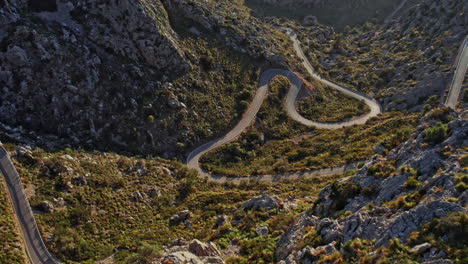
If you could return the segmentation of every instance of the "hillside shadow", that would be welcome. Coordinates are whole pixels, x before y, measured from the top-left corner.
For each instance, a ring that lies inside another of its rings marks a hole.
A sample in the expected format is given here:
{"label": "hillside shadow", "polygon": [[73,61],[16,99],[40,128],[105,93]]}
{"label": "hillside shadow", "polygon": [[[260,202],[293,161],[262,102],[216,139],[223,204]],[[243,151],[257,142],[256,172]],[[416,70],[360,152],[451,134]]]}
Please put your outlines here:
{"label": "hillside shadow", "polygon": [[371,1],[365,0],[329,0],[325,2],[314,5],[308,4],[297,4],[294,6],[274,6],[270,4],[259,3],[259,0],[246,0],[245,5],[252,9],[252,15],[259,17],[264,17],[273,16],[282,17],[300,22],[307,16],[311,15],[317,17],[319,23],[333,27],[337,31],[342,31],[347,26],[356,26],[367,22],[380,23],[399,5],[400,1],[376,0]]}

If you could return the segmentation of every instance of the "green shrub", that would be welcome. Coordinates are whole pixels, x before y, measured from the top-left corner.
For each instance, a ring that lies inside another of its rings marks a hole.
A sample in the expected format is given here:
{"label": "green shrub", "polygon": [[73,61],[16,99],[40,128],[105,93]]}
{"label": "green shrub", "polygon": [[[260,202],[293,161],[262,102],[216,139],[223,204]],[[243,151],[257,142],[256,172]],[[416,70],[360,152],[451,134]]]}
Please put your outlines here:
{"label": "green shrub", "polygon": [[407,181],[404,183],[404,187],[407,189],[415,189],[420,186],[421,186],[421,183],[414,177],[409,177]]}
{"label": "green shrub", "polygon": [[362,189],[361,193],[366,196],[370,197],[374,195],[375,193],[376,195],[377,190],[373,187],[366,187]]}
{"label": "green shrub", "polygon": [[454,178],[455,180],[455,184],[456,188],[459,192],[463,192],[468,189],[468,174],[464,173],[459,173],[461,174],[456,174]]}
{"label": "green shrub", "polygon": [[367,173],[376,177],[382,178],[386,178],[392,176],[395,171],[395,167],[390,163],[385,161],[380,161],[369,167]]}
{"label": "green shrub", "polygon": [[275,241],[268,236],[262,236],[247,240],[242,240],[240,243],[241,247],[240,252],[243,255],[248,256],[248,263],[274,263]]}
{"label": "green shrub", "polygon": [[320,235],[317,232],[314,227],[308,226],[310,227],[306,227],[304,231],[305,233],[302,240],[297,244],[298,249],[302,249],[306,247],[306,246],[315,247],[320,246],[322,243],[322,239]]}
{"label": "green shrub", "polygon": [[449,213],[446,217],[434,219],[423,227],[420,233],[420,237],[428,241],[445,237],[447,238],[447,243],[452,246],[458,248],[464,248],[468,243],[468,215],[463,212],[457,212],[455,213]]}
{"label": "green shrub", "polygon": [[448,136],[448,131],[449,129],[447,124],[444,124],[438,121],[435,125],[425,130],[425,140],[428,142],[437,143],[441,142],[447,138]]}
{"label": "green shrub", "polygon": [[346,205],[347,200],[352,198],[358,195],[361,191],[360,187],[356,184],[349,181],[345,181],[341,182],[337,181],[331,185],[331,194],[329,198],[333,200],[334,208],[334,212],[339,211],[343,209]]}

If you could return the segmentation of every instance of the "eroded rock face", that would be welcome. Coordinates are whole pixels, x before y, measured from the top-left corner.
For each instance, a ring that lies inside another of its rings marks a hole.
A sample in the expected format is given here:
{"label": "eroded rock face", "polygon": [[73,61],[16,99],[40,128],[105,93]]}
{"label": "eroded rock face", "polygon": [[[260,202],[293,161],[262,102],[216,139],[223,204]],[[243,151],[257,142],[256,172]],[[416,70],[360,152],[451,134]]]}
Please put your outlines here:
{"label": "eroded rock face", "polygon": [[[163,113],[171,111],[170,107],[158,102],[169,100],[154,93],[162,87],[162,81],[184,73],[192,68],[175,33],[170,26],[166,11],[160,1],[101,1],[81,0],[77,1],[49,0],[5,1],[0,18],[0,90],[0,121],[13,127],[23,126],[27,130],[59,136],[72,144],[92,144],[100,148],[124,148],[128,151],[146,152],[152,150],[165,151],[169,148],[158,142],[170,142],[167,132],[148,125],[147,116],[159,111]],[[178,137],[175,132],[171,137]],[[153,109],[152,104],[159,107]]]}
{"label": "eroded rock face", "polygon": [[284,260],[293,252],[297,250],[297,244],[302,238],[305,232],[305,228],[319,224],[319,218],[314,216],[310,216],[304,212],[299,218],[295,225],[289,229],[282,235],[277,243],[276,253],[275,254],[277,260]]}
{"label": "eroded rock face", "polygon": [[[204,30],[218,35],[225,40],[226,45],[241,53],[245,53],[254,58],[261,59],[265,59],[273,63],[285,65],[284,59],[277,55],[277,49],[282,45],[274,38],[270,37],[271,33],[266,27],[259,27],[259,20],[252,15],[247,19],[240,14],[242,12],[233,11],[232,4],[227,4],[223,1],[211,1],[212,7],[208,8],[205,1],[187,0],[163,0],[165,7],[174,14],[174,19],[184,19],[196,24]],[[227,21],[239,21],[233,24]],[[206,13],[211,13],[211,16],[207,16]]]}
{"label": "eroded rock face", "polygon": [[[453,150],[459,150],[467,144],[468,128],[468,121],[459,119],[451,120],[447,125],[451,130],[449,135],[440,142],[430,142],[426,137],[425,131],[441,120],[432,118],[436,115],[431,112],[422,119],[421,124],[412,135],[409,140],[390,152],[386,157],[377,156],[369,160],[354,176],[340,183],[349,182],[359,191],[353,195],[345,197],[342,211],[348,211],[350,215],[340,219],[335,218],[337,211],[333,200],[340,199],[339,195],[332,196],[334,184],[324,188],[309,214],[303,214],[295,225],[284,234],[277,243],[276,259],[286,261],[296,261],[300,263],[317,260],[316,253],[325,251],[322,247],[305,249],[298,252],[297,245],[306,230],[315,229],[324,245],[336,242],[344,243],[357,238],[369,241],[375,241],[374,247],[387,246],[390,240],[395,238],[402,242],[406,242],[412,233],[420,231],[423,225],[435,219],[439,219],[447,216],[451,213],[468,213],[466,206],[467,191],[462,191],[454,187],[456,183],[455,175],[467,172],[460,164],[461,157],[467,152]],[[414,249],[423,261],[429,261],[440,260],[442,264],[447,254],[436,249],[430,250],[426,244]],[[377,166],[391,166],[391,172],[384,176],[376,174]],[[403,197],[417,197],[413,204],[402,204]],[[441,119],[445,120],[454,114],[448,110],[440,110],[434,110],[445,113]],[[348,187],[337,193],[343,194],[343,190],[349,191]]]}

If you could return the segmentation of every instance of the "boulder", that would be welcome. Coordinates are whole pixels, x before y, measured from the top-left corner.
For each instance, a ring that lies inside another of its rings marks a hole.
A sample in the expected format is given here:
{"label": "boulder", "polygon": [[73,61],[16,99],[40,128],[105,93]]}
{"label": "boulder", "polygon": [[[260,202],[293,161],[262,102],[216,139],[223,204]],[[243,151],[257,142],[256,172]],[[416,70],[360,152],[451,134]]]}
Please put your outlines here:
{"label": "boulder", "polygon": [[188,248],[190,252],[200,257],[201,256],[216,256],[220,257],[222,255],[221,254],[214,243],[212,242],[205,243],[200,241],[196,239],[195,239],[190,242],[190,243]]}
{"label": "boulder", "polygon": [[171,225],[176,225],[182,222],[184,222],[192,217],[192,213],[188,210],[183,210],[174,215],[170,218],[169,223]]}
{"label": "boulder", "polygon": [[413,247],[412,249],[411,247],[411,251],[418,255],[423,253],[430,249],[432,246],[432,245],[428,243],[424,243]]}
{"label": "boulder", "polygon": [[198,257],[191,253],[187,251],[177,251],[179,252],[174,252],[162,258],[160,262],[162,264],[205,264]]}
{"label": "boulder", "polygon": [[310,263],[307,261],[311,261],[315,264],[317,260],[319,260],[321,255],[331,255],[332,253],[337,251],[336,246],[335,248],[336,242],[332,242],[332,243],[322,246],[316,248],[312,248],[308,247],[306,248],[304,256],[301,260],[300,263]]}
{"label": "boulder", "polygon": [[141,191],[137,191],[130,194],[130,200],[134,202],[142,202],[147,198],[145,193],[139,192]]}
{"label": "boulder", "polygon": [[29,156],[32,155],[32,150],[30,146],[17,146],[16,149],[16,155],[19,157]]}
{"label": "boulder", "polygon": [[87,181],[83,175],[78,175],[80,176],[77,176],[73,178],[72,179],[72,184],[74,184],[76,186],[86,186],[88,184]]}
{"label": "boulder", "polygon": [[225,263],[223,259],[221,257],[213,256],[209,256],[207,257],[203,257],[201,258],[203,262],[203,263],[208,264],[223,264]]}
{"label": "boulder", "polygon": [[253,198],[244,203],[240,206],[241,209],[248,210],[265,210],[267,211],[275,209],[279,209],[281,205],[281,201],[278,197],[274,196],[271,196],[265,193],[261,195]]}
{"label": "boulder", "polygon": [[39,209],[44,212],[47,213],[52,213],[54,211],[54,207],[50,201],[42,201],[42,202],[38,204],[38,209]]}

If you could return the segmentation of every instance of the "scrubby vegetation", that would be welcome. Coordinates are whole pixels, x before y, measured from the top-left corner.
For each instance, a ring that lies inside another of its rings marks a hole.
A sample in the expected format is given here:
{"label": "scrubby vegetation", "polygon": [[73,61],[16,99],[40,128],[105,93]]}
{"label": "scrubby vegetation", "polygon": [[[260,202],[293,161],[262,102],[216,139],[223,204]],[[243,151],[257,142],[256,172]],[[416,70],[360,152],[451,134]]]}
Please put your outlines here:
{"label": "scrubby vegetation", "polygon": [[268,97],[258,115],[255,125],[244,133],[242,137],[238,140],[206,154],[201,160],[203,168],[215,174],[239,177],[253,175],[260,175],[302,171],[320,168],[338,166],[362,160],[371,156],[376,145],[380,144],[386,149],[391,149],[405,141],[412,131],[419,114],[406,115],[398,112],[384,114],[371,120],[365,125],[350,127],[338,130],[320,130],[305,127],[288,118],[277,95],[273,91],[285,91],[287,84],[285,80],[280,78],[271,84],[273,93]]}
{"label": "scrubby vegetation", "polygon": [[322,122],[338,122],[362,115],[370,111],[370,108],[363,102],[343,94],[333,89],[328,88],[324,88],[321,86],[315,86],[313,91],[312,91],[304,98],[298,102],[298,110],[301,115],[310,120]]}
{"label": "scrubby vegetation", "polygon": [[[231,240],[236,240],[240,247],[240,255],[235,263],[271,263],[274,251],[274,243],[294,219],[294,215],[310,206],[320,189],[341,176],[304,179],[293,182],[287,181],[272,183],[243,182],[239,186],[227,183],[223,185],[206,182],[177,162],[150,159],[126,157],[111,153],[89,152],[70,149],[55,153],[49,153],[36,148],[31,155],[14,160],[24,185],[34,183],[34,194],[30,201],[34,208],[42,201],[50,201],[54,207],[52,212],[35,215],[46,243],[51,251],[67,263],[77,262],[88,263],[105,258],[115,253],[114,258],[117,263],[133,263],[137,260],[141,263],[159,254],[161,248],[177,238],[212,240],[222,249],[229,247]],[[244,211],[238,209],[240,203],[263,192],[267,191],[289,202],[288,210],[265,212]],[[188,208],[193,214],[191,227],[182,224],[168,225],[171,215]],[[224,214],[231,219],[243,220],[241,225],[233,226],[229,224],[214,228],[217,216]],[[259,238],[254,229],[259,225],[265,225],[270,229],[269,235]],[[160,190],[160,195],[151,196],[152,189]],[[5,145],[10,150],[14,150],[14,145]]]}
{"label": "scrubby vegetation", "polygon": [[425,140],[426,140],[433,143],[438,143],[442,141],[447,138],[448,134],[448,125],[440,122],[437,122],[435,125],[425,130]]}
{"label": "scrubby vegetation", "polygon": [[19,235],[18,228],[19,228],[16,224],[6,188],[3,177],[0,172],[0,248],[2,249],[0,252],[0,263],[22,264],[26,263],[24,251]]}
{"label": "scrubby vegetation", "polygon": [[[209,43],[207,39],[187,37],[182,40],[185,47],[189,47],[190,51],[196,53],[200,58],[200,63],[195,65],[192,71],[180,77],[174,81],[175,89],[164,89],[157,92],[163,98],[172,98],[175,92],[182,102],[187,105],[187,109],[173,113],[169,112],[170,116],[160,114],[165,112],[155,109],[145,114],[152,120],[147,126],[153,126],[187,131],[186,135],[180,138],[177,151],[183,153],[195,144],[199,144],[199,140],[213,137],[220,133],[224,132],[226,127],[232,126],[241,116],[252,95],[257,90],[258,72],[248,57],[222,47],[220,43],[213,42]],[[177,125],[172,124],[177,120]]]}
{"label": "scrubby vegetation", "polygon": [[[303,50],[314,68],[321,76],[356,90],[372,95],[383,102],[383,107],[387,110],[421,109],[424,105],[428,107],[439,101],[451,77],[452,64],[457,54],[466,32],[457,26],[463,21],[463,12],[455,11],[463,9],[463,1],[450,1],[444,4],[430,1],[420,1],[419,5],[410,9],[403,9],[403,14],[397,23],[378,24],[371,20],[358,26],[348,26],[341,32],[337,33],[331,28],[319,24],[294,22],[286,19],[270,19],[275,23],[294,29],[301,41]],[[445,25],[442,27],[433,27],[433,23]],[[410,1],[412,6],[417,3]]]}

